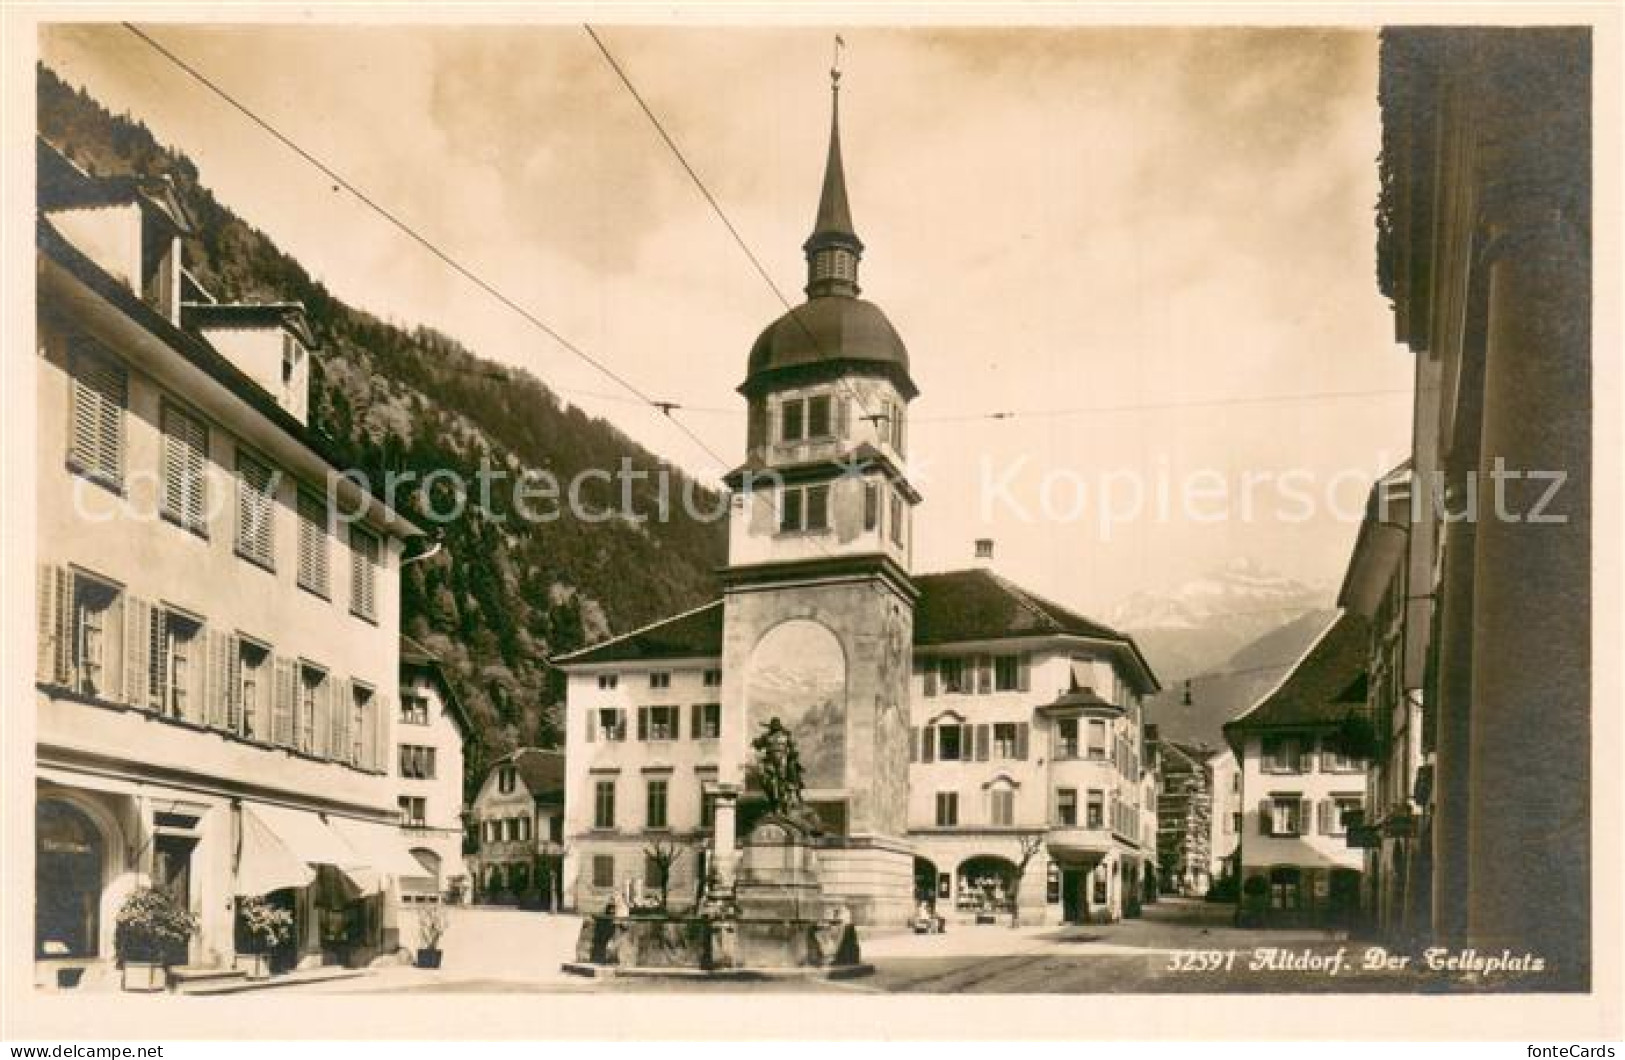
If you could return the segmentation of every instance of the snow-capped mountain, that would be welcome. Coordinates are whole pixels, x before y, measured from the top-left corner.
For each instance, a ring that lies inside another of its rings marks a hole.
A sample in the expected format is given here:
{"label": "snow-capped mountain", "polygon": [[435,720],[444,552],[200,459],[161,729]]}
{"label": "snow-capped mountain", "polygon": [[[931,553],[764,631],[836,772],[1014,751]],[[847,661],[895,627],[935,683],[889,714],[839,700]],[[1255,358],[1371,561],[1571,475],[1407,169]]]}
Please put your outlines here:
{"label": "snow-capped mountain", "polygon": [[1212,670],[1245,644],[1306,615],[1333,607],[1334,590],[1328,585],[1306,583],[1286,576],[1248,558],[1240,558],[1213,572],[1190,580],[1167,592],[1140,591],[1123,600],[1112,610],[1107,621],[1116,628],[1133,635],[1164,682]]}

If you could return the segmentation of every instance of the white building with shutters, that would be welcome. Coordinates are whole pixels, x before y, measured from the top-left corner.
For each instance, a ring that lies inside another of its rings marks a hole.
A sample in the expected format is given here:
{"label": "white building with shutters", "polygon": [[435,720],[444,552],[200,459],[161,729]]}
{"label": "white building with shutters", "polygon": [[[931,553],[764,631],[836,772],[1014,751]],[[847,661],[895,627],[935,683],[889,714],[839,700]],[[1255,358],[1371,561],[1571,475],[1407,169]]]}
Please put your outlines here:
{"label": "white building with shutters", "polygon": [[37,654],[36,979],[49,988],[104,982],[114,959],[114,919],[127,894],[143,884],[166,888],[199,918],[200,929],[178,961],[227,975],[239,955],[238,899],[258,895],[295,911],[298,937],[274,958],[275,967],[364,961],[393,946],[397,881],[420,869],[401,844],[395,786],[388,775],[398,682],[398,563],[415,528],[341,477],[305,421],[308,362],[315,344],[299,305],[215,305],[180,267],[186,213],[167,186],[88,176],[41,143],[37,240]]}
{"label": "white building with shutters", "polygon": [[1350,845],[1349,821],[1364,808],[1368,765],[1345,749],[1348,722],[1365,712],[1368,623],[1355,613],[1342,612],[1326,628],[1282,681],[1223,729],[1241,774],[1239,856],[1243,910],[1276,924],[1327,923],[1350,925],[1361,904],[1363,850]]}

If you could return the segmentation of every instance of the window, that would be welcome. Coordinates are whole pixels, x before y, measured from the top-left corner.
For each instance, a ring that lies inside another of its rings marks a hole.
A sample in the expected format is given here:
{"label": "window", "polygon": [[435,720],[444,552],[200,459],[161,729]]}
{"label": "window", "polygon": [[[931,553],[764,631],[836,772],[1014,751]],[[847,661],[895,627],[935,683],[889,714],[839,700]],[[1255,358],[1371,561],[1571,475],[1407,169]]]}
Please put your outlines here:
{"label": "window", "polygon": [[990,823],[995,826],[1010,827],[1014,822],[1014,790],[1001,786],[993,788],[990,792]]}
{"label": "window", "polygon": [[1020,686],[1020,657],[1015,655],[999,655],[994,658],[994,691],[1017,691]]}
{"label": "window", "polygon": [[801,399],[786,400],[781,407],[781,441],[788,443],[801,441],[805,436],[805,401]]}
{"label": "window", "polygon": [[1104,793],[1100,790],[1089,790],[1087,796],[1085,826],[1091,829],[1099,829],[1105,826],[1105,808]]}
{"label": "window", "polygon": [[229,719],[229,724],[240,729],[243,736],[252,739],[269,737],[268,716],[266,712],[267,697],[269,689],[268,672],[270,653],[269,648],[239,637],[237,651],[237,708],[240,717]]}
{"label": "window", "polygon": [[610,854],[597,854],[592,857],[592,887],[600,889],[606,889],[615,887],[615,863],[614,856]]}
{"label": "window", "polygon": [[680,715],[678,706],[645,706],[639,708],[638,721],[638,740],[643,741],[672,741],[680,738]]}
{"label": "window", "polygon": [[1266,802],[1264,824],[1266,829],[1264,834],[1276,837],[1295,837],[1303,834],[1303,803],[1301,797],[1295,794],[1271,796]]}
{"label": "window", "polygon": [[1057,824],[1062,827],[1075,827],[1077,823],[1077,813],[1078,809],[1077,790],[1068,788],[1064,788],[1056,790],[1056,816]]}
{"label": "window", "polygon": [[1301,741],[1296,737],[1264,736],[1261,742],[1261,767],[1264,772],[1275,773],[1302,773]]}
{"label": "window", "polygon": [[426,801],[425,797],[407,796],[400,796],[397,801],[400,809],[401,823],[408,827],[424,827],[426,823]]}
{"label": "window", "polygon": [[306,753],[313,753],[316,749],[316,736],[318,719],[322,716],[321,704],[326,694],[326,674],[317,668],[301,664],[298,691],[298,704],[296,742],[297,749]]}
{"label": "window", "polygon": [[181,613],[165,610],[154,615],[153,632],[157,649],[154,653],[152,671],[153,698],[167,716],[182,718],[198,718],[200,705],[197,684],[201,671],[201,621]]}
{"label": "window", "polygon": [[604,691],[613,690],[618,686],[618,674],[600,674],[597,678],[597,685],[599,689]]}
{"label": "window", "polygon": [[652,689],[669,689],[671,681],[671,672],[657,671],[649,674],[649,687]]}
{"label": "window", "polygon": [[966,669],[965,660],[961,658],[945,658],[939,661],[939,673],[944,693],[961,693],[968,692],[969,688],[966,682]]}
{"label": "window", "polygon": [[611,780],[600,780],[595,783],[594,827],[600,829],[611,829],[615,827],[615,782]]}
{"label": "window", "polygon": [[1053,752],[1054,759],[1076,759],[1079,753],[1078,728],[1078,718],[1063,718],[1056,721],[1056,745]]}
{"label": "window", "polygon": [[954,792],[938,792],[935,797],[936,823],[937,827],[952,827],[958,825],[958,794]]}
{"label": "window", "polygon": [[1340,745],[1340,741],[1332,737],[1327,737],[1322,740],[1321,751],[1321,769],[1326,772],[1359,772],[1362,764],[1356,757],[1347,753]]}
{"label": "window", "polygon": [[434,779],[436,772],[436,748],[418,745],[400,744],[398,751],[400,776],[412,779]]}
{"label": "window", "polygon": [[1296,867],[1283,866],[1274,868],[1270,872],[1270,890],[1272,907],[1279,910],[1296,910],[1302,907],[1302,872]]}
{"label": "window", "polygon": [[1357,795],[1336,795],[1320,803],[1322,818],[1320,822],[1320,833],[1330,836],[1341,836],[1347,834],[1349,816],[1361,813],[1363,809],[1363,799]]}
{"label": "window", "polygon": [[781,493],[780,530],[786,533],[823,531],[828,529],[829,509],[829,487],[827,483],[797,487],[786,487]]}
{"label": "window", "polygon": [[377,571],[379,564],[380,546],[378,536],[357,526],[350,529],[351,563],[351,613],[370,621],[377,621]]}
{"label": "window", "polygon": [[787,443],[822,439],[834,436],[833,407],[831,396],[826,393],[807,397],[786,399],[782,404],[780,411],[780,441]]}
{"label": "window", "polygon": [[705,739],[712,740],[720,738],[721,718],[721,703],[704,703],[695,705],[691,708],[693,712],[692,735],[693,739]]}
{"label": "window", "polygon": [[589,731],[589,741],[595,737],[610,742],[625,741],[627,732],[625,708],[599,708],[594,711],[589,711],[590,726]]}
{"label": "window", "polygon": [[358,767],[369,768],[380,767],[383,752],[381,741],[377,744],[373,744],[372,725],[375,709],[373,689],[358,683],[351,683],[351,695],[350,762]]}
{"label": "window", "polygon": [[498,772],[498,793],[503,794],[511,793],[516,789],[517,775],[516,768],[508,764],[500,768]]}
{"label": "window", "polygon": [[965,756],[964,726],[951,724],[937,726],[938,748],[937,758],[941,761],[959,761]]}
{"label": "window", "polygon": [[1026,756],[1026,735],[1027,725],[1023,723],[994,723],[993,728],[993,746],[995,759],[1004,760],[1024,760]]}
{"label": "window", "polygon": [[205,466],[209,432],[202,420],[165,402],[161,410],[162,442],[162,482],[161,499],[163,516],[185,528],[200,533],[206,530]]}
{"label": "window", "polygon": [[318,495],[302,491],[298,497],[298,548],[297,581],[299,586],[325,598],[329,595],[329,566],[328,515],[326,502]]}
{"label": "window", "polygon": [[124,452],[124,415],[127,401],[128,377],[126,370],[110,359],[86,349],[76,349],[69,360],[72,378],[72,406],[68,461],[75,471],[115,489],[122,489]]}
{"label": "window", "polygon": [[1228,835],[1233,835],[1238,834],[1242,830],[1243,814],[1239,811],[1228,814],[1226,833]]}
{"label": "window", "polygon": [[699,823],[701,828],[708,830],[713,829],[715,824],[715,817],[716,797],[714,793],[705,790],[702,780],[699,813]]}
{"label": "window", "polygon": [[863,524],[865,531],[874,531],[879,527],[880,513],[880,484],[868,481],[864,486],[863,500],[864,506]]}
{"label": "window", "polygon": [[237,519],[235,545],[238,555],[268,569],[274,567],[274,503],[277,474],[267,465],[239,450],[237,454]]}
{"label": "window", "polygon": [[652,778],[647,781],[646,802],[646,827],[650,829],[664,829],[668,827],[668,780],[664,778]]}
{"label": "window", "polygon": [[702,677],[702,683],[704,687],[720,687],[722,683],[722,670],[713,668],[704,670]]}
{"label": "window", "polygon": [[122,627],[119,604],[122,594],[113,586],[77,572],[72,577],[75,636],[72,658],[77,690],[86,695],[107,698],[118,696],[122,668],[119,664]]}
{"label": "window", "polygon": [[1088,724],[1088,742],[1087,753],[1089,758],[1096,759],[1104,759],[1107,754],[1107,722],[1101,719],[1089,719]]}
{"label": "window", "polygon": [[427,697],[422,694],[402,691],[400,719],[403,724],[419,726],[425,726],[429,724],[429,707]]}
{"label": "window", "polygon": [[904,535],[905,531],[904,522],[904,504],[901,495],[893,492],[890,498],[889,513],[891,539],[896,546],[900,547],[904,546]]}

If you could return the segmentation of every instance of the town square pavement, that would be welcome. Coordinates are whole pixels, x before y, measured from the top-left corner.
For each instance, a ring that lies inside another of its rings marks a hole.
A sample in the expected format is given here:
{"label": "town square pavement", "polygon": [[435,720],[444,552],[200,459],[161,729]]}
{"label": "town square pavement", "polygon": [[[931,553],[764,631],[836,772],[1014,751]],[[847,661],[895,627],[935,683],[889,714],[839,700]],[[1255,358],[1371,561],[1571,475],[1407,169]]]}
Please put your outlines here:
{"label": "town square pavement", "polygon": [[863,939],[863,959],[875,969],[868,975],[836,981],[730,980],[718,982],[662,977],[586,979],[564,974],[560,966],[573,958],[580,918],[491,907],[453,907],[440,970],[426,970],[405,966],[377,967],[361,978],[286,987],[302,993],[452,993],[718,991],[827,991],[945,993],[1095,993],[1362,992],[1451,990],[1472,984],[1409,972],[1369,971],[1360,968],[1367,946],[1329,931],[1240,929],[1231,925],[1231,908],[1185,899],[1165,899],[1146,908],[1142,917],[1109,925],[1062,926],[954,925],[941,935],[887,934]]}

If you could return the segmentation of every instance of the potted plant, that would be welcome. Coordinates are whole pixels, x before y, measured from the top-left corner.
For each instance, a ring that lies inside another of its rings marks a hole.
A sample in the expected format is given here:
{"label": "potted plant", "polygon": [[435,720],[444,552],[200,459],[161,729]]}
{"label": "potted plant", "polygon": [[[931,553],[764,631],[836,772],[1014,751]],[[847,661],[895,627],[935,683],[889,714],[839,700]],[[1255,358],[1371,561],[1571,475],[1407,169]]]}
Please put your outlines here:
{"label": "potted plant", "polygon": [[248,978],[260,981],[269,977],[272,951],[290,942],[293,934],[293,915],[291,911],[268,902],[264,897],[252,896],[239,899],[238,909],[244,931],[250,942]]}
{"label": "potted plant", "polygon": [[115,948],[122,971],[123,989],[134,992],[150,992],[162,990],[166,984],[166,967],[185,962],[187,945],[198,926],[196,918],[165,889],[143,886],[127,898],[116,916]]}
{"label": "potted plant", "polygon": [[440,967],[442,958],[441,941],[448,927],[448,918],[443,908],[438,904],[431,904],[421,907],[418,916],[418,926],[419,946],[416,953],[415,965],[420,968],[435,969]]}

